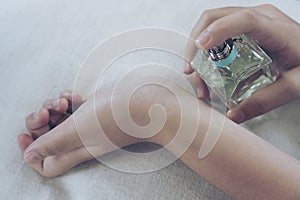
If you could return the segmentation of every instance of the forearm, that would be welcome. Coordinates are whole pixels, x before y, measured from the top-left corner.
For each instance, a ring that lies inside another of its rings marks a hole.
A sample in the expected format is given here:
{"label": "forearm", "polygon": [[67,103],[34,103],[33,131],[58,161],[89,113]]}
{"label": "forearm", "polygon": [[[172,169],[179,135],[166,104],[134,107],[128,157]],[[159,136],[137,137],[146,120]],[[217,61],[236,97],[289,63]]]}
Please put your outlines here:
{"label": "forearm", "polygon": [[[300,194],[299,190],[300,186],[300,162],[276,148],[262,139],[247,130],[225,118],[225,123],[218,141],[211,152],[205,158],[201,159],[198,156],[201,144],[208,128],[211,112],[217,115],[222,115],[200,103],[201,115],[207,116],[201,120],[197,134],[192,144],[180,158],[184,163],[200,175],[225,192],[236,199],[300,199]],[[178,149],[168,149],[172,152],[178,152]],[[197,117],[195,111],[190,117]],[[212,124],[220,123],[217,121]]]}

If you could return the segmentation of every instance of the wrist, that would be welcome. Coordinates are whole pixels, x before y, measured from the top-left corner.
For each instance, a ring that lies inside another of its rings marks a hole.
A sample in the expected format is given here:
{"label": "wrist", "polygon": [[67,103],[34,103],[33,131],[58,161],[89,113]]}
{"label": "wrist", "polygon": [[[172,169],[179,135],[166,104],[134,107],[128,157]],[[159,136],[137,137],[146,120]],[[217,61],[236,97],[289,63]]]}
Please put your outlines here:
{"label": "wrist", "polygon": [[[130,105],[130,110],[132,119],[138,126],[145,127],[152,127],[145,130],[149,132],[141,133],[141,137],[140,139],[138,134],[137,137],[141,142],[145,141],[155,143],[161,145],[165,144],[171,139],[178,129],[180,124],[180,116],[181,112],[179,103],[174,91],[169,90],[163,86],[154,84],[146,86],[142,91],[138,91],[132,97]],[[142,137],[146,135],[150,136],[142,138]]]}
{"label": "wrist", "polygon": [[169,150],[175,155],[177,156],[182,150],[186,150],[186,148],[196,141],[199,143],[198,147],[200,148],[201,145],[208,128],[209,122],[213,109],[205,103],[189,93],[181,89],[178,91],[177,98],[183,99],[180,104],[178,101],[168,101],[167,109],[169,109],[168,114],[168,118],[166,121],[164,128],[161,132],[148,140],[149,141],[160,145],[167,148]]}

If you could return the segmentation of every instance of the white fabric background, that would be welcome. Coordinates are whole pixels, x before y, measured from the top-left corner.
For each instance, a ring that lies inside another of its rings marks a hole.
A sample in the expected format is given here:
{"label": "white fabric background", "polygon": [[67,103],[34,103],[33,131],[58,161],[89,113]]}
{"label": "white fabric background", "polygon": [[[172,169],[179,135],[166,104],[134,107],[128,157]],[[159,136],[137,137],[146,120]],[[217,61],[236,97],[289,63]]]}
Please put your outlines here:
{"label": "white fabric background", "polygon": [[[0,119],[0,199],[30,200],[35,199],[147,199],[230,199],[228,197],[178,161],[163,169],[155,172],[143,174],[129,174],[118,172],[93,161],[80,165],[62,176],[51,179],[43,178],[25,164],[17,145],[17,134],[26,131],[24,124],[24,119],[27,114],[38,109],[46,98],[55,96],[64,88],[71,88],[73,83],[76,71],[87,54],[99,43],[120,32],[139,27],[159,27],[172,29],[188,34],[203,10],[216,7],[234,5],[256,5],[264,3],[273,3],[299,22],[300,20],[299,9],[300,1],[294,0],[276,1],[245,0],[211,1],[207,0],[163,1],[156,0],[148,1],[129,0],[123,1],[69,0],[55,0],[49,1],[37,0],[17,1],[0,1],[0,92],[0,106],[1,110]],[[245,126],[281,149],[300,159],[299,115],[300,101],[297,101],[268,114],[249,122]]]}

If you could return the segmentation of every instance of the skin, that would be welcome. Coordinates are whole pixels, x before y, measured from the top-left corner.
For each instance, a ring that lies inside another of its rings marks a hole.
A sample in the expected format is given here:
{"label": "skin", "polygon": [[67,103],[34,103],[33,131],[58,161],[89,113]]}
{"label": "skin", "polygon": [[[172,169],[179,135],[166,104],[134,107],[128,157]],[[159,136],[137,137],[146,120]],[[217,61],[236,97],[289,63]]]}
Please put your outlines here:
{"label": "skin", "polygon": [[[209,125],[212,113],[216,116],[214,123],[221,123],[224,117],[219,113],[201,101],[198,102],[200,116],[194,107],[190,107],[188,111],[190,118],[186,119],[193,124],[196,117],[201,119],[197,127],[197,133],[192,143],[180,158],[186,165],[213,184],[235,199],[299,199],[300,195],[298,188],[300,187],[300,162],[276,148],[230,120],[226,119],[219,140],[211,152],[204,159],[199,159],[198,152]],[[63,114],[69,104],[76,103],[61,95],[57,106],[44,107],[39,113],[38,117],[33,118],[34,112],[25,120],[29,129],[29,134],[20,134],[19,139],[19,145],[24,154],[24,158],[27,163],[43,176],[52,177],[60,175],[80,163],[94,158],[90,153],[99,156],[116,149],[103,140],[95,140],[94,136],[96,128],[91,122],[93,117],[93,102],[89,100],[84,102],[79,98],[81,105],[72,115],[49,131],[48,120]],[[144,125],[149,123],[148,111],[151,105],[159,102],[166,110],[168,118],[163,129],[155,136],[148,138],[133,137],[126,134],[118,128],[114,121],[110,107],[107,102],[111,91],[102,91],[97,94],[101,99],[97,100],[96,111],[100,123],[107,137],[119,147],[144,141],[152,142],[165,146],[174,138],[180,121],[180,110],[174,94],[159,85],[152,85],[145,88],[133,96],[130,107],[132,118],[137,124]],[[192,105],[196,98],[178,87],[175,93],[179,96],[185,96],[185,102]],[[174,146],[169,146],[167,150],[178,156],[178,150],[184,143],[184,138]],[[80,131],[81,135],[90,140],[85,140],[84,146],[75,127],[73,116],[78,116],[77,127],[82,127]],[[123,93],[117,96],[116,100],[122,102]],[[191,134],[192,130],[186,129],[185,134]],[[37,138],[33,139],[32,132]]]}
{"label": "skin", "polygon": [[[185,142],[184,138],[191,135],[193,131],[191,127],[196,127],[196,135],[190,146],[180,157],[183,162],[197,173],[235,199],[300,199],[300,162],[228,119],[201,101],[197,99],[197,109],[191,106],[187,106],[188,116],[181,117],[180,105],[175,95],[164,87],[155,83],[144,87],[133,94],[129,106],[131,117],[136,124],[144,126],[151,122],[148,112],[151,106],[158,103],[163,106],[168,117],[163,127],[156,135],[149,137],[144,137],[147,133],[142,131],[134,136],[125,133],[117,125],[112,114],[111,105],[112,89],[102,89],[97,92],[95,102],[91,97],[86,101],[79,95],[69,91],[64,91],[58,99],[47,101],[41,110],[31,114],[26,119],[26,124],[29,132],[19,135],[18,141],[26,162],[43,176],[50,177],[58,176],[80,163],[95,158],[90,154],[100,156],[117,148],[136,143],[146,141],[156,143],[165,147],[172,153],[177,156]],[[199,150],[208,131],[212,115],[214,116],[212,124],[219,124],[225,121],[219,140],[207,156],[199,160],[198,156]],[[240,18],[250,25],[254,22],[248,20],[253,8],[224,8],[220,10],[209,11],[212,14],[205,14],[208,21],[216,21],[216,19],[222,19],[234,10]],[[177,96],[183,98],[186,105],[192,105],[196,98],[180,88],[173,83],[166,80],[165,84],[171,87]],[[181,120],[185,120],[191,125],[184,130],[185,137],[177,141],[176,145],[167,146],[175,136]],[[119,90],[113,100],[116,106],[122,105],[124,95],[130,93],[127,86]],[[94,117],[96,113],[96,122],[100,123],[103,133],[101,137],[105,136],[117,146],[112,146],[104,140],[94,139],[99,132]],[[67,108],[73,105],[77,109],[72,115],[66,114]],[[221,41],[210,39],[206,47],[217,44]],[[199,34],[203,28],[197,28],[201,23],[208,24],[203,22],[203,16],[194,30],[199,29]],[[283,84],[293,75],[283,75]],[[130,128],[130,124],[124,123],[125,128]],[[291,88],[298,82],[291,82]],[[291,64],[294,58],[286,62]],[[195,119],[199,119],[199,123],[195,123]],[[217,18],[213,13],[219,13]],[[239,10],[247,10],[239,13]],[[213,29],[207,29],[214,33]]]}
{"label": "skin", "polygon": [[[208,49],[218,45],[228,38],[243,33],[254,39],[266,50],[281,73],[281,75],[275,83],[259,91],[230,111],[227,116],[235,122],[240,123],[267,112],[296,99],[300,97],[300,50],[299,46],[300,42],[300,25],[295,21],[273,6],[268,4],[260,6],[246,8],[240,7],[233,7],[221,8],[204,12],[192,30],[190,37],[196,42],[188,42],[185,53],[187,61],[191,61],[198,48]],[[207,98],[209,93],[205,82],[198,76],[194,73],[189,63],[185,69],[185,73],[189,74],[193,73],[193,77],[196,85],[198,85],[197,92],[199,98]]]}

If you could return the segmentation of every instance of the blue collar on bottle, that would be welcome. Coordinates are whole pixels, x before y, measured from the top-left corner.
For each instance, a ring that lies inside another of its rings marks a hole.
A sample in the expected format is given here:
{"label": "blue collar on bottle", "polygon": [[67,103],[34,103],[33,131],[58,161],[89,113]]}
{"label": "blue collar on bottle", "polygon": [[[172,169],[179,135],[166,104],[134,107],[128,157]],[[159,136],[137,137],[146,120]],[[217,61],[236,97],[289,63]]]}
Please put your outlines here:
{"label": "blue collar on bottle", "polygon": [[228,57],[218,61],[214,61],[210,59],[208,60],[212,63],[211,64],[217,67],[224,67],[229,65],[230,64],[234,61],[236,57],[238,52],[237,53],[237,48],[235,46],[234,44],[231,52]]}

